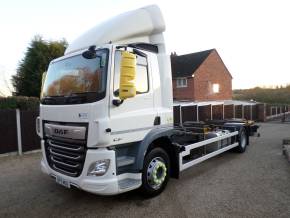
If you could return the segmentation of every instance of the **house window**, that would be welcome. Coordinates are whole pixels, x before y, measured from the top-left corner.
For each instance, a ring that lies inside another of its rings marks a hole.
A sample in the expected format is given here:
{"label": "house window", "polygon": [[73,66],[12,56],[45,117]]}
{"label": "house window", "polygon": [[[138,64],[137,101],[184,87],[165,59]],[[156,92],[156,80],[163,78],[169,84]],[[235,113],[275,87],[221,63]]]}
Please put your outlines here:
{"label": "house window", "polygon": [[220,88],[219,84],[213,84],[212,89],[213,93],[219,93],[220,89]]}
{"label": "house window", "polygon": [[180,88],[187,87],[187,79],[185,78],[179,78],[176,80],[177,88]]}

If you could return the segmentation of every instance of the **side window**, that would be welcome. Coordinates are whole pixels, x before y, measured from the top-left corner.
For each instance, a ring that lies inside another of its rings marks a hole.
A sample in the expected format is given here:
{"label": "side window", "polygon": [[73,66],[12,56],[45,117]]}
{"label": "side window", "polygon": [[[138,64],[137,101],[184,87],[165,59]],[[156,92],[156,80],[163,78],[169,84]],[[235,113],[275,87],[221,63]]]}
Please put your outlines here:
{"label": "side window", "polygon": [[115,53],[114,68],[114,82],[113,87],[114,95],[117,96],[118,96],[119,90],[120,72],[120,65],[121,57],[121,53],[120,51],[116,51]]}
{"label": "side window", "polygon": [[[149,87],[148,68],[148,64],[147,59],[148,58],[137,55],[137,63],[136,81],[136,88],[137,94],[147,93],[149,91]],[[114,67],[115,65],[114,74],[114,82],[113,87],[115,97],[116,96],[118,96],[119,85],[120,79],[120,69],[121,53],[120,51],[116,51],[115,56],[115,62]]]}

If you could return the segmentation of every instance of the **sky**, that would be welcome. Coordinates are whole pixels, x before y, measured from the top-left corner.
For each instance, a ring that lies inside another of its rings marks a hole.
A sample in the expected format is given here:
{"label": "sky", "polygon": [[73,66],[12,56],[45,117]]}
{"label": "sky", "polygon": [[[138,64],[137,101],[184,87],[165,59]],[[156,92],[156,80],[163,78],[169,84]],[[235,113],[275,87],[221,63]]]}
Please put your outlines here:
{"label": "sky", "polygon": [[101,0],[69,0],[28,0],[22,1],[11,0],[0,2],[0,92],[8,94],[7,86],[4,81],[10,81],[11,75],[15,74],[18,64],[23,58],[30,41],[36,35],[40,35],[47,40],[59,40],[65,38],[69,43],[87,30],[105,20],[117,14],[151,4],[156,4],[160,7],[165,19],[166,27],[165,37],[168,54],[175,51],[178,55],[216,48],[233,77],[233,88],[236,89],[260,86],[270,86],[290,84],[290,67],[289,63],[290,41],[290,2],[286,0],[182,0],[175,1],[163,0]]}

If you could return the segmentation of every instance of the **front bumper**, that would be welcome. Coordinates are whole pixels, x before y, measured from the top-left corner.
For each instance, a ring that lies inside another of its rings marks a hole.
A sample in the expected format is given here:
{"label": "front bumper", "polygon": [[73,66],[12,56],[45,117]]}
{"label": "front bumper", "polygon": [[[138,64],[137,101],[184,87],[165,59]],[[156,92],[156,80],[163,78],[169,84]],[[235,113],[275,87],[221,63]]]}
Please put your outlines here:
{"label": "front bumper", "polygon": [[[45,173],[53,177],[59,176],[70,183],[70,185],[91,193],[102,195],[114,195],[136,189],[141,186],[141,173],[134,174],[130,173],[126,173],[116,176],[116,160],[115,151],[104,148],[94,149],[88,149],[87,151],[86,158],[83,169],[82,174],[78,177],[72,177],[64,175],[50,168],[47,161],[45,153],[44,144],[43,139],[41,142],[43,157],[41,161],[41,170]],[[104,159],[110,159],[110,165],[108,170],[106,174],[102,176],[87,176],[88,169],[91,163]]]}

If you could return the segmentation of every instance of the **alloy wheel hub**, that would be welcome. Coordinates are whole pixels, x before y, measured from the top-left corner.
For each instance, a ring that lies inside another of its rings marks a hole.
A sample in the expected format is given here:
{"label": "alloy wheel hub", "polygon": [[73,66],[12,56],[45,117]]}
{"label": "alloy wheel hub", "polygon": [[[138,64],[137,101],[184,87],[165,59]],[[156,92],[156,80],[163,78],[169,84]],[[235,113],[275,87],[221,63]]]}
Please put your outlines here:
{"label": "alloy wheel hub", "polygon": [[152,160],[148,166],[147,171],[147,180],[149,185],[154,189],[158,189],[162,184],[165,180],[167,173],[167,169],[163,159],[159,157],[157,157]]}

